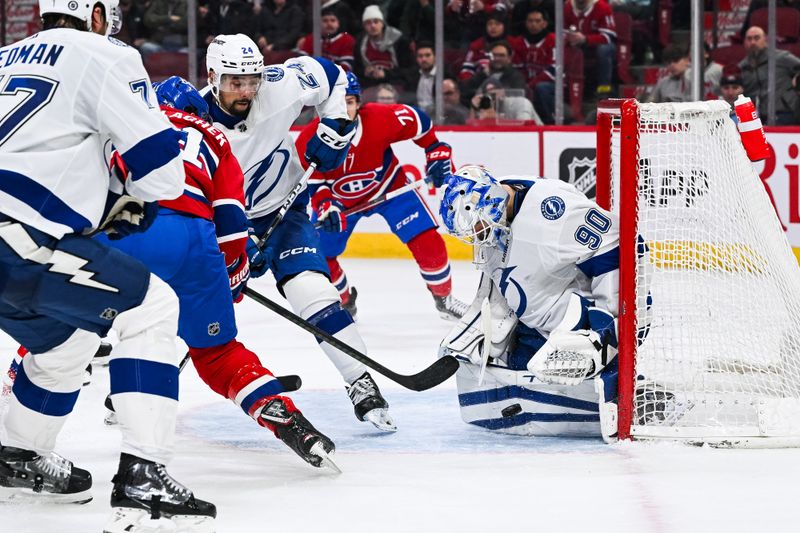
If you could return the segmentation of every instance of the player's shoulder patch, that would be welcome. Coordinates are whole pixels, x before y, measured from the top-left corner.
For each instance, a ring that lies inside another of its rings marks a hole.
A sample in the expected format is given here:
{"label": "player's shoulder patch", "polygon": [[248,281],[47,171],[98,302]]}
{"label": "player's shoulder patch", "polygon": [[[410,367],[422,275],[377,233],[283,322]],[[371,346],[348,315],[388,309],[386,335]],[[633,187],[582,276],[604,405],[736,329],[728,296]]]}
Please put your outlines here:
{"label": "player's shoulder patch", "polygon": [[111,36],[108,36],[107,39],[109,42],[117,46],[129,48],[129,45]]}
{"label": "player's shoulder patch", "polygon": [[265,69],[264,73],[264,77],[266,81],[271,82],[276,82],[280,80],[284,77],[285,73],[283,68],[278,66],[270,66]]}
{"label": "player's shoulder patch", "polygon": [[549,220],[556,220],[564,214],[566,206],[564,200],[559,196],[551,196],[543,199],[541,206],[541,212],[544,217]]}

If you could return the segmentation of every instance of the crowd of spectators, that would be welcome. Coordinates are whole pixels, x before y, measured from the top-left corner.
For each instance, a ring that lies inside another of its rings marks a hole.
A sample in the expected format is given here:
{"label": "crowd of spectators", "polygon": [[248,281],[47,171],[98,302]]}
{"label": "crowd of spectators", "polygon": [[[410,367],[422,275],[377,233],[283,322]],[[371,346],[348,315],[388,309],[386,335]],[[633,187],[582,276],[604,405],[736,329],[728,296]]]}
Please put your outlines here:
{"label": "crowd of spectators", "polygon": [[[553,22],[556,0],[444,0],[444,30],[445,53],[442,92],[445,103],[444,123],[451,124],[504,120],[552,124],[555,119],[554,59],[556,43]],[[690,50],[679,40],[663,48],[653,36],[658,0],[564,0],[565,70],[581,82],[577,105],[566,104],[567,121],[580,122],[600,98],[628,95],[621,89],[637,83],[635,97],[654,102],[678,102],[692,99]],[[367,100],[413,104],[432,113],[437,92],[434,41],[434,0],[321,0],[321,54],[358,75]],[[292,56],[313,54],[312,0],[198,0],[197,22],[200,48],[218,34],[243,33],[254,39],[268,62],[281,62]],[[705,98],[731,101],[740,93],[752,98],[763,116],[767,115],[767,58],[774,55],[777,66],[776,100],[778,124],[800,124],[800,103],[798,81],[800,59],[785,49],[768,50],[765,29],[751,24],[751,13],[767,1],[753,0],[739,37],[745,58],[725,64],[716,63],[707,44],[703,72]],[[121,39],[137,47],[145,57],[161,52],[187,52],[187,0],[120,0],[124,21]],[[648,85],[629,78],[628,66],[661,67],[659,80]],[[631,42],[624,44],[619,41],[616,21],[621,14],[633,21]],[[779,0],[779,6],[794,8],[800,0]],[[565,85],[565,101],[576,97]],[[677,11],[682,0],[671,0]],[[620,54],[629,54],[623,64]]]}

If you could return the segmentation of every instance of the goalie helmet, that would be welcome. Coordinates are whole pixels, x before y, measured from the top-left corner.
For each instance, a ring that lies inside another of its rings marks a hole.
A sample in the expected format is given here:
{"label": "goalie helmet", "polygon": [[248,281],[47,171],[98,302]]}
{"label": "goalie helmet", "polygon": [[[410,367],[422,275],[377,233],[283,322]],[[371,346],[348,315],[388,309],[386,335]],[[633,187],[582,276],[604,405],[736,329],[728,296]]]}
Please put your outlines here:
{"label": "goalie helmet", "polygon": [[173,76],[161,82],[153,83],[153,87],[159,104],[175,108],[197,116],[208,122],[212,122],[209,112],[209,108],[207,103],[192,84],[179,76]]}
{"label": "goalie helmet", "polygon": [[49,14],[58,14],[71,16],[80,20],[86,23],[86,29],[91,32],[92,18],[92,14],[95,4],[100,3],[104,8],[107,24],[105,32],[105,36],[116,34],[121,30],[122,24],[122,18],[120,13],[118,0],[39,0],[40,17]]}
{"label": "goalie helmet", "polygon": [[509,195],[498,182],[485,168],[477,165],[467,165],[458,170],[446,188],[440,206],[440,215],[449,233],[469,244],[480,245],[493,245],[499,236],[508,229],[505,223],[506,205]]}
{"label": "goalie helmet", "polygon": [[264,71],[264,64],[263,57],[257,46],[249,37],[241,33],[233,35],[217,35],[208,47],[206,58],[206,64],[209,75],[209,83],[215,96],[218,96],[223,75],[236,75],[240,76],[253,75],[262,75]]}

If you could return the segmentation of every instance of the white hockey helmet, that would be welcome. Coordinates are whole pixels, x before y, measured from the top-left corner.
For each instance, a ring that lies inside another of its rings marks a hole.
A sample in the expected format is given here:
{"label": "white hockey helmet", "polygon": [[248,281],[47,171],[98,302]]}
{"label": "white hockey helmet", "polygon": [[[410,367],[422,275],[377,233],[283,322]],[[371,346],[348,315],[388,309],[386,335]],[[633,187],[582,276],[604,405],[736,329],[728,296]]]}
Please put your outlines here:
{"label": "white hockey helmet", "polygon": [[508,230],[506,223],[506,206],[509,194],[484,167],[476,165],[466,165],[458,170],[449,182],[442,196],[440,207],[440,215],[448,232],[467,243],[477,245],[492,245],[501,233]]}
{"label": "white hockey helmet", "polygon": [[207,48],[206,64],[209,75],[209,83],[215,96],[218,96],[223,75],[262,75],[264,71],[264,64],[263,57],[254,41],[242,33],[233,35],[217,35]]}
{"label": "white hockey helmet", "polygon": [[119,7],[119,0],[39,0],[40,16],[47,14],[60,14],[74,17],[85,22],[87,30],[91,31],[92,18],[92,13],[95,5],[99,3],[104,6],[105,14],[107,24],[105,35],[113,35],[120,31],[122,24],[122,19]]}

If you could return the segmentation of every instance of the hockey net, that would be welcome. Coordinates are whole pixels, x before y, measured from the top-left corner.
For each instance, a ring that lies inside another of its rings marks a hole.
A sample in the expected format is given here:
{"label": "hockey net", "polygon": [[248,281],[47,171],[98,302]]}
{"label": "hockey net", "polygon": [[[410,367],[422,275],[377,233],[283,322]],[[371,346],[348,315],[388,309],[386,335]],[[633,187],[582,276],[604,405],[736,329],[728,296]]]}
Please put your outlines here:
{"label": "hockey net", "polygon": [[800,270],[763,185],[747,157],[725,101],[676,104],[640,104],[633,100],[603,101],[598,113],[597,203],[620,213],[620,284],[618,437],[623,438],[667,438],[734,446],[783,446],[800,444]]}

